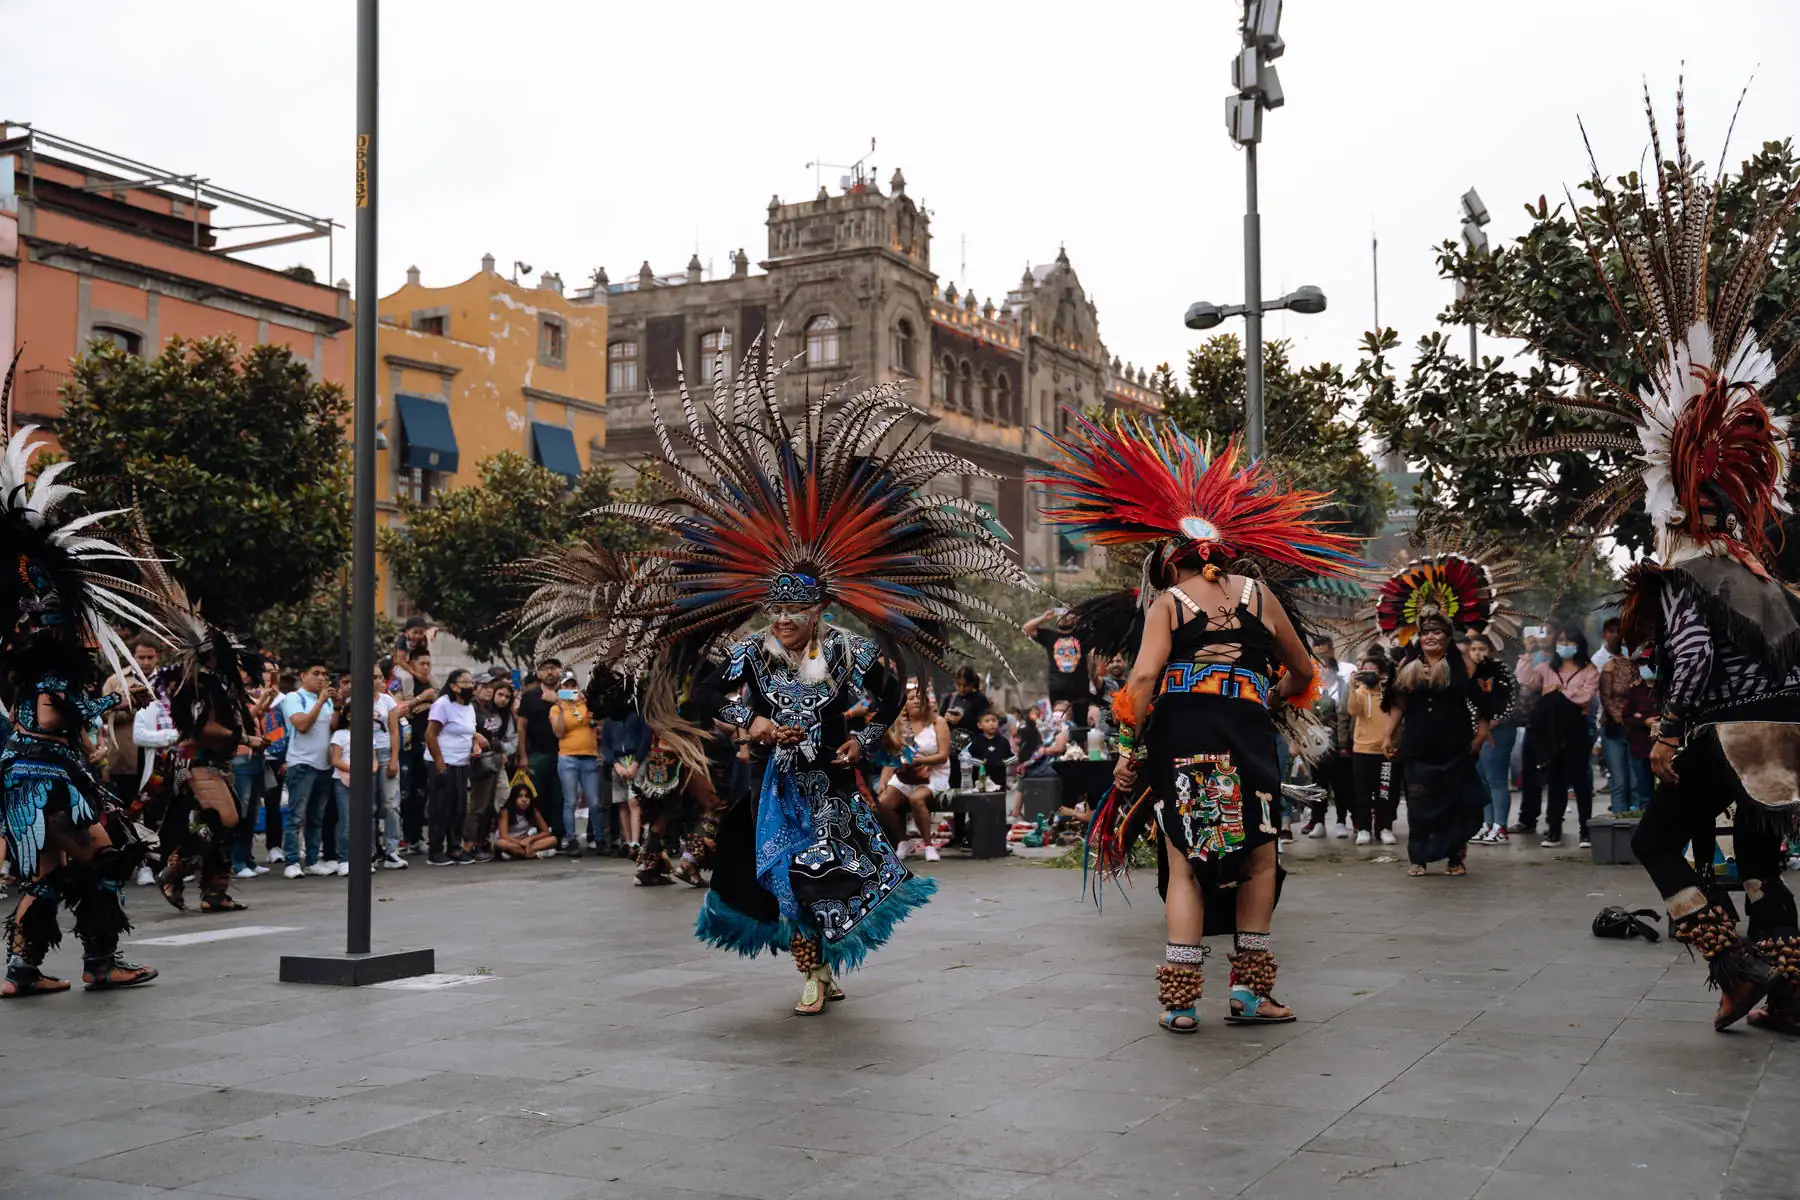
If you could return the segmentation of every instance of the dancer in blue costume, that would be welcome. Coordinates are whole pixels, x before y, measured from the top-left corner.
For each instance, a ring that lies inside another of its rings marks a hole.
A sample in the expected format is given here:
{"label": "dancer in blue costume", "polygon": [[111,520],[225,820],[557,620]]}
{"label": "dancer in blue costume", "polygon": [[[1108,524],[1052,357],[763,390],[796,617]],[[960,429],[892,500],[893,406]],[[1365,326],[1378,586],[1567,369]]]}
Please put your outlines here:
{"label": "dancer in blue costume", "polygon": [[70,907],[83,948],[83,979],[90,990],[131,986],[155,978],[156,970],[128,962],[118,952],[119,937],[130,928],[121,888],[144,856],[142,836],[120,813],[92,767],[96,735],[119,696],[103,696],[96,650],[122,674],[132,658],[111,623],[122,620],[154,628],[154,620],[123,594],[134,586],[110,573],[111,564],[131,557],[96,533],[96,523],[116,513],[65,518],[60,509],[78,490],[57,481],[72,463],[55,463],[30,476],[31,458],[46,442],[32,440],[36,429],[28,425],[9,440],[0,437],[0,547],[8,569],[0,573],[0,610],[7,625],[0,647],[0,695],[12,723],[0,755],[0,811],[7,856],[22,893],[6,923],[7,969],[0,996],[9,999],[66,991],[70,984],[41,970],[46,954],[61,943],[58,904]]}
{"label": "dancer in blue costume", "polygon": [[[881,661],[882,651],[945,668],[951,629],[998,654],[971,614],[1002,616],[959,585],[970,577],[1033,586],[958,483],[948,495],[925,490],[937,479],[985,473],[954,455],[928,449],[923,413],[903,400],[904,383],[886,384],[847,398],[835,394],[809,398],[792,427],[776,390],[782,370],[753,346],[733,385],[721,373],[709,405],[681,391],[686,429],[669,430],[653,406],[663,461],[655,465],[672,507],[621,503],[598,511],[661,531],[668,541],[635,553],[562,549],[526,566],[536,589],[521,616],[541,653],[587,653],[603,671],[637,686],[645,720],[700,778],[708,774],[706,747],[718,724],[739,730],[760,757],[756,787],[720,818],[712,885],[695,927],[700,940],[750,956],[787,949],[806,978],[796,1012],[812,1016],[843,995],[835,974],[859,965],[936,886],[904,869],[856,785],[857,765],[873,755],[900,705],[900,681]],[[853,734],[844,715],[868,696],[875,700],[869,722]],[[866,638],[824,618],[828,609],[871,630]]]}

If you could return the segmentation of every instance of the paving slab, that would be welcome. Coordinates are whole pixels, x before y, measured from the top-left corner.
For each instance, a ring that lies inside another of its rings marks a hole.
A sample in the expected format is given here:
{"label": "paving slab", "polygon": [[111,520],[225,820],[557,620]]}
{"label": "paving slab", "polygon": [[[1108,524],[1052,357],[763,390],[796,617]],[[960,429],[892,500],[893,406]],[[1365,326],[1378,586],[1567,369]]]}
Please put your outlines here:
{"label": "paving slab", "polygon": [[[1748,1029],[1714,1034],[1701,970],[1677,946],[1593,940],[1587,924],[1600,906],[1655,904],[1643,874],[1522,846],[1476,849],[1468,878],[1409,880],[1382,847],[1296,844],[1275,932],[1283,995],[1301,1019],[1283,1027],[1225,1026],[1224,964],[1216,957],[1198,1036],[1174,1038],[1156,1029],[1152,971],[1163,955],[1160,908],[1146,879],[1101,915],[1080,900],[1078,874],[1013,860],[932,864],[942,890],[847,987],[851,1000],[810,1019],[791,1014],[798,982],[787,959],[744,962],[693,942],[695,891],[634,889],[626,864],[591,858],[377,876],[376,946],[432,946],[453,988],[336,990],[276,982],[280,955],[342,949],[342,883],[263,876],[239,888],[265,933],[133,950],[163,971],[154,985],[133,993],[54,996],[0,1008],[0,1070],[33,1083],[0,1097],[0,1196],[70,1199],[505,1196],[510,1200],[818,1200],[870,1193],[965,1198],[1377,1197],[1791,1200],[1799,1191],[1800,1047]],[[143,940],[227,926],[152,904],[130,895]],[[71,940],[51,961],[52,970],[78,969]]]}

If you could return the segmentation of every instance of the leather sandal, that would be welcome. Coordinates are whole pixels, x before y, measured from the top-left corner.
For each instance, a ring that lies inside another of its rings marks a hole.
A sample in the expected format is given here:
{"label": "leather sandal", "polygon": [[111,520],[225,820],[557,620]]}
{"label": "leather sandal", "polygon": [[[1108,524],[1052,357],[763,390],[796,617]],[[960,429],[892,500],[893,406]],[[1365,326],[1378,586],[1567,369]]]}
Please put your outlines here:
{"label": "leather sandal", "polygon": [[807,973],[800,1000],[793,1008],[797,1015],[817,1015],[822,1012],[827,1001],[825,980],[816,969]]}
{"label": "leather sandal", "polygon": [[[1183,1035],[1189,1035],[1199,1033],[1199,1020],[1196,1007],[1191,1005],[1184,1007],[1164,1010],[1159,1019],[1159,1026],[1167,1032]],[[1177,1023],[1186,1020],[1186,1024]]]}
{"label": "leather sandal", "polygon": [[9,970],[0,989],[0,999],[12,999],[68,991],[71,986],[69,982],[43,973],[31,967],[28,975],[23,971]]}
{"label": "leather sandal", "polygon": [[85,990],[91,991],[115,989],[139,985],[155,979],[159,973],[155,968],[132,963],[117,955],[109,959],[103,971],[96,971],[92,966],[84,967],[83,978]]}

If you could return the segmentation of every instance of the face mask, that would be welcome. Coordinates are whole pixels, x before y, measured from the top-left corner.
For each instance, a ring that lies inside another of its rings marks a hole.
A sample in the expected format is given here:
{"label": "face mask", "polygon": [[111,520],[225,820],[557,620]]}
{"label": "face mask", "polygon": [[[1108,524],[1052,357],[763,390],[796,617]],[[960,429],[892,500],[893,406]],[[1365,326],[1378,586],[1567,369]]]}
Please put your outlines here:
{"label": "face mask", "polygon": [[1535,664],[1544,664],[1549,661],[1550,655],[1548,651],[1542,650],[1533,651],[1532,657]]}
{"label": "face mask", "polygon": [[1651,666],[1640,666],[1639,671],[1641,679],[1652,682],[1655,678],[1655,669]]}
{"label": "face mask", "polygon": [[557,693],[560,699],[564,701],[573,701],[579,698],[579,693],[574,689],[562,689]]}
{"label": "face mask", "polygon": [[1356,681],[1366,686],[1373,686],[1377,681],[1378,677],[1376,672],[1372,671],[1358,671],[1355,677]]}
{"label": "face mask", "polygon": [[1576,647],[1571,644],[1559,644],[1556,647],[1556,652],[1559,657],[1565,660],[1570,659],[1576,654]]}

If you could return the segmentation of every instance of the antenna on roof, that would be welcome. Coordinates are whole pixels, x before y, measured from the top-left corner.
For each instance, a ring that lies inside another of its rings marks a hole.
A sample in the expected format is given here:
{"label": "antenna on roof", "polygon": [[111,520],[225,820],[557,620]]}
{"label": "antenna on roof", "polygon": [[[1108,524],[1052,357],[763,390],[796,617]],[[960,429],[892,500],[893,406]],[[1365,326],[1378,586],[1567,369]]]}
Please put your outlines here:
{"label": "antenna on roof", "polygon": [[864,165],[876,150],[876,138],[871,135],[869,151],[855,162],[851,164],[838,164],[815,160],[807,163],[806,168],[815,170],[815,187],[823,188],[822,171],[828,167],[849,172],[850,174],[840,177],[840,185],[846,192],[860,188],[870,181],[872,173],[864,170]]}

